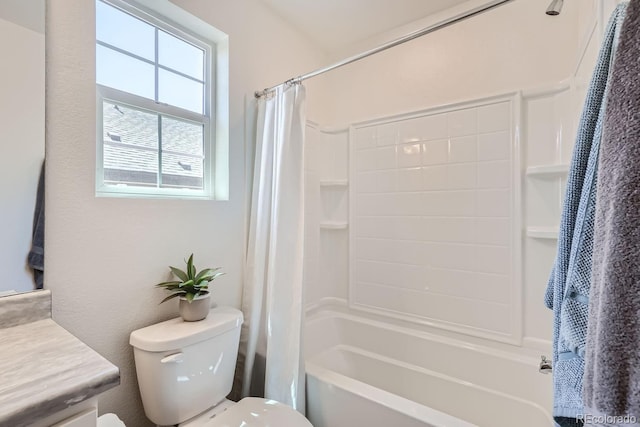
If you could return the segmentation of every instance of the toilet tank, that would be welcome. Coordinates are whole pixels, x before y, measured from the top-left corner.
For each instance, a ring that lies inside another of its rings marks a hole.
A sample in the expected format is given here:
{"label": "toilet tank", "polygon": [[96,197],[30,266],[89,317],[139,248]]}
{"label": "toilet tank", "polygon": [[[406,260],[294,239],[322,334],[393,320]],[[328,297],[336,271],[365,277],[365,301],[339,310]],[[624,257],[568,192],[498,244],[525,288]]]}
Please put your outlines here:
{"label": "toilet tank", "polygon": [[239,310],[229,307],[218,307],[211,310],[207,318],[196,322],[185,322],[180,317],[146,327],[132,332],[130,336],[130,343],[134,348],[134,355],[139,388],[146,415],[153,423],[160,425],[173,425],[181,423],[216,405],[228,395],[232,387],[239,342],[240,329],[243,319],[242,314]]}

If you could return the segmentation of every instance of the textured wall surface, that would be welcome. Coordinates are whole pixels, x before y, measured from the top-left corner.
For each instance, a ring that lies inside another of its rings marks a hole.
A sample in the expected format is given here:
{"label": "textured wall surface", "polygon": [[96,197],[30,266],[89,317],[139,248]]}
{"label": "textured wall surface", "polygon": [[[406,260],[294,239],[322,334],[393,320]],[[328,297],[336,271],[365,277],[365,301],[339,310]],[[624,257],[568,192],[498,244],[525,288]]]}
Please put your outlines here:
{"label": "textured wall surface", "polygon": [[46,287],[52,290],[54,319],[121,369],[121,386],[105,394],[100,401],[100,412],[115,412],[130,426],[151,425],[144,416],[137,388],[132,350],[128,343],[129,333],[136,329],[177,315],[177,303],[158,306],[163,294],[152,286],[167,277],[168,265],[181,264],[184,257],[193,252],[198,266],[222,266],[227,274],[217,281],[212,296],[219,304],[240,305],[245,232],[245,107],[245,95],[321,65],[323,55],[257,1],[175,1],[178,5],[229,35],[230,41],[230,201],[95,198],[95,47],[94,2],[83,0],[47,2],[47,150],[48,163],[46,259],[47,270]]}

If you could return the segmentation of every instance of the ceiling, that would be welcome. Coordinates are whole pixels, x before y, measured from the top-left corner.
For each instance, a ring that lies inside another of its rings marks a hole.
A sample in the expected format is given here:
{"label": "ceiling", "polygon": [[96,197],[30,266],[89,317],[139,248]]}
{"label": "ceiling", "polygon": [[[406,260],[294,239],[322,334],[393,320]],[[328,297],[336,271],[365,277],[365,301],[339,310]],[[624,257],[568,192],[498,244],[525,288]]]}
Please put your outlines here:
{"label": "ceiling", "polygon": [[44,0],[0,0],[0,18],[14,23],[40,33],[44,33],[45,23],[45,4]]}
{"label": "ceiling", "polygon": [[327,51],[334,51],[342,47],[390,30],[463,3],[468,0],[262,0],[278,14],[307,36],[319,46]]}
{"label": "ceiling", "polygon": [[[330,52],[409,23],[458,5],[469,0],[261,0],[278,14],[323,49]],[[44,33],[44,0],[0,0],[0,19],[5,19],[39,32]]]}

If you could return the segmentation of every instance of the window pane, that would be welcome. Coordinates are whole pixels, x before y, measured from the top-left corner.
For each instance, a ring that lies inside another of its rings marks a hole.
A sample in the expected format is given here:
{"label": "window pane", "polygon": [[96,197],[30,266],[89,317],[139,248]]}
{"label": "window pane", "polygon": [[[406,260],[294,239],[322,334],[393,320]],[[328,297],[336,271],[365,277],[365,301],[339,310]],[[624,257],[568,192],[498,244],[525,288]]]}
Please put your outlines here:
{"label": "window pane", "polygon": [[198,189],[203,189],[203,161],[201,157],[194,157],[163,152],[162,159],[162,187],[174,187]]}
{"label": "window pane", "polygon": [[125,107],[108,101],[103,103],[103,130],[104,180],[106,184],[124,184],[140,186],[157,186],[158,162],[158,115]]}
{"label": "window pane", "polygon": [[183,121],[162,116],[162,146],[163,150],[162,161],[162,187],[177,187],[197,189],[202,189],[204,173],[203,163],[204,153],[204,136],[203,125]]}
{"label": "window pane", "polygon": [[151,99],[155,99],[154,75],[154,66],[120,53],[108,48],[98,45],[96,53],[96,79],[98,84],[111,87],[120,90]]}
{"label": "window pane", "polygon": [[162,116],[162,144],[163,150],[171,151],[183,154],[188,154],[201,157],[204,155],[203,148],[203,125],[199,124],[195,124]]}
{"label": "window pane", "polygon": [[123,144],[149,148],[157,150],[158,146],[158,120],[157,115],[123,106],[106,100],[103,104],[103,122],[104,138],[105,142],[115,142]]}
{"label": "window pane", "polygon": [[204,80],[204,51],[197,47],[163,31],[159,31],[159,63],[164,66],[168,67],[200,80]]}
{"label": "window pane", "polygon": [[203,99],[204,85],[171,72],[159,69],[159,101],[195,112],[203,114]]}
{"label": "window pane", "polygon": [[155,57],[155,31],[154,27],[110,5],[97,0],[96,5],[96,36],[97,40],[107,43],[137,55],[153,61]]}
{"label": "window pane", "polygon": [[105,144],[104,147],[104,180],[105,184],[112,185],[124,184],[132,186],[157,187],[158,152],[154,152],[132,148],[115,147]]}

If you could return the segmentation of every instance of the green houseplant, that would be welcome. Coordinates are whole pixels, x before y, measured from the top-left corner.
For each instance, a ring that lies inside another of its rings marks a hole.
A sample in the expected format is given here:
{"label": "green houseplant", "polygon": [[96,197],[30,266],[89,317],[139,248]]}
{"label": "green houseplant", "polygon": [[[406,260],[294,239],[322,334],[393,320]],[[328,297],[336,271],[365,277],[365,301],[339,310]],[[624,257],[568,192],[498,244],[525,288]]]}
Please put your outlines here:
{"label": "green houseplant", "polygon": [[179,306],[180,314],[185,321],[196,321],[201,320],[207,317],[210,307],[210,302],[209,283],[225,273],[219,271],[221,267],[213,268],[206,268],[198,273],[193,261],[193,255],[192,253],[186,262],[187,266],[186,270],[182,270],[175,267],[169,266],[170,270],[177,280],[159,283],[155,286],[166,289],[170,294],[160,302],[163,303],[175,298],[180,298]]}

